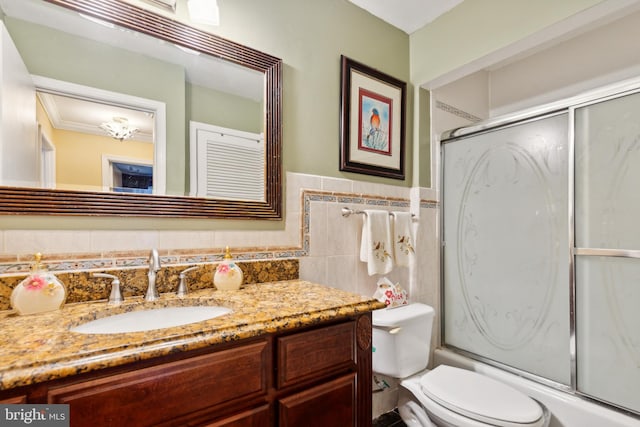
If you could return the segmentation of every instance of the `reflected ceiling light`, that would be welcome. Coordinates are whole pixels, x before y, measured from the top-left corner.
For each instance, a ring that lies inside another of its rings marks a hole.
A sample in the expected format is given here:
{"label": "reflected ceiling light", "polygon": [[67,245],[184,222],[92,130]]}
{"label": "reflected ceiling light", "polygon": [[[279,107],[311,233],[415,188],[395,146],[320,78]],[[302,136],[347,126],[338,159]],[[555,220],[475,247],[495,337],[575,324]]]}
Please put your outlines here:
{"label": "reflected ceiling light", "polygon": [[138,129],[129,125],[128,119],[121,117],[115,117],[111,120],[113,121],[102,123],[99,127],[108,133],[107,134],[115,139],[122,141],[131,138],[138,130]]}
{"label": "reflected ceiling light", "polygon": [[215,26],[219,26],[219,9],[217,4],[217,0],[188,0],[188,9],[190,18],[193,22],[198,23]]}

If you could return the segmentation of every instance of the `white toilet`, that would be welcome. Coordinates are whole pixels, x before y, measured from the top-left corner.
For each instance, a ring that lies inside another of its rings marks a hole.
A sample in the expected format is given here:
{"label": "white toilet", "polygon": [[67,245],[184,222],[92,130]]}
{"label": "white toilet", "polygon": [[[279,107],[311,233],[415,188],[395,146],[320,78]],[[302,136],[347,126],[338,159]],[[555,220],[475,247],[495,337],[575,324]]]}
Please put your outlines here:
{"label": "white toilet", "polygon": [[417,302],[397,308],[373,311],[373,372],[401,379],[401,390],[398,408],[403,421],[410,427],[438,426],[481,427],[499,426],[504,427],[545,427],[549,421],[549,413],[541,404],[523,393],[505,384],[478,373],[445,365],[441,365],[426,373],[422,372],[428,364],[430,343],[434,312],[432,307]]}

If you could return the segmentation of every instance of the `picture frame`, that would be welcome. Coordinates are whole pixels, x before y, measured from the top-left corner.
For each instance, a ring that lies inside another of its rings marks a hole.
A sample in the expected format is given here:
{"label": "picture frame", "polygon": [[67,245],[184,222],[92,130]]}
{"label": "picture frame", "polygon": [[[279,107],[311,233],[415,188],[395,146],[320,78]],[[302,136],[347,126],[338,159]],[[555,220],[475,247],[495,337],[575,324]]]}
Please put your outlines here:
{"label": "picture frame", "polygon": [[341,55],[341,71],[340,170],[344,171],[403,180],[405,179],[405,139],[406,83],[347,57]]}

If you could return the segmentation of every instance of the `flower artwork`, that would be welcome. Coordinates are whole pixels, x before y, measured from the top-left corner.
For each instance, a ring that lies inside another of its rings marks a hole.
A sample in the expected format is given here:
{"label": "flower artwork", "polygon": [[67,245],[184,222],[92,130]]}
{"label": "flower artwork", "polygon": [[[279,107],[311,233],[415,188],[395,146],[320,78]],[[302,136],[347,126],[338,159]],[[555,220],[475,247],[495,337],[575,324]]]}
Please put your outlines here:
{"label": "flower artwork", "polygon": [[374,242],[374,256],[379,260],[383,262],[388,258],[391,258],[391,254],[387,251],[385,247],[385,243],[381,241],[377,242]]}
{"label": "flower artwork", "polygon": [[[27,290],[32,291],[37,291],[43,289],[47,285],[47,281],[44,277],[37,275],[32,275],[26,279],[23,283],[23,285]],[[55,288],[55,283],[54,286]]]}
{"label": "flower artwork", "polygon": [[399,235],[398,238],[396,247],[400,249],[406,256],[410,253],[415,253],[415,251],[411,242],[411,236]]}
{"label": "flower artwork", "polygon": [[236,273],[235,268],[236,267],[234,263],[223,263],[219,265],[218,266],[216,272],[223,275],[228,275],[232,276]]}

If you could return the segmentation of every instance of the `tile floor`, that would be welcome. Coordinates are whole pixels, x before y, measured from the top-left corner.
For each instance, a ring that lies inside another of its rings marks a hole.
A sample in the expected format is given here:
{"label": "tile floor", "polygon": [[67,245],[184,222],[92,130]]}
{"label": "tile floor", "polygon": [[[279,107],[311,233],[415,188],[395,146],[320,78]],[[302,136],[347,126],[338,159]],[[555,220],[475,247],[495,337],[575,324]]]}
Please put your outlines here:
{"label": "tile floor", "polygon": [[377,418],[373,420],[372,427],[406,427],[406,424],[403,422],[396,409],[396,410],[386,413]]}

